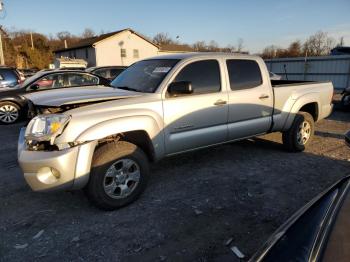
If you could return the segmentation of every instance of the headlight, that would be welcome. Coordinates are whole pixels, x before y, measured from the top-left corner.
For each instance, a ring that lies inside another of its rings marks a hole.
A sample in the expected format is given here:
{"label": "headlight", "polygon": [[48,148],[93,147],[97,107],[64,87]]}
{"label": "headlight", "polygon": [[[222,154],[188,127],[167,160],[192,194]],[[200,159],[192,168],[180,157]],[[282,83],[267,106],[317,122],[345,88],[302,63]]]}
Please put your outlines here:
{"label": "headlight", "polygon": [[26,140],[46,141],[50,141],[52,145],[54,140],[59,134],[61,134],[64,128],[68,123],[71,117],[63,114],[51,114],[49,115],[41,115],[37,116],[30,121],[26,130],[25,134]]}

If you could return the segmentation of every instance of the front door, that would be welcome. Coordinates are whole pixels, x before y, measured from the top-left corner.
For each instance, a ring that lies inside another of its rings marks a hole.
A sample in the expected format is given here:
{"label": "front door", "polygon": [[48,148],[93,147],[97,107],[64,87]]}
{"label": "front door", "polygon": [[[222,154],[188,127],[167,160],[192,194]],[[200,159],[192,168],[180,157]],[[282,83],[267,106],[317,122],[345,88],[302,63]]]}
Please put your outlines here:
{"label": "front door", "polygon": [[171,154],[205,146],[223,142],[227,140],[227,128],[228,110],[227,103],[228,97],[221,81],[221,77],[219,61],[214,59],[210,60],[203,60],[190,63],[185,65],[176,76],[173,82],[186,81],[192,83],[193,93],[174,97],[167,94],[163,101],[165,128],[165,139],[166,153]]}

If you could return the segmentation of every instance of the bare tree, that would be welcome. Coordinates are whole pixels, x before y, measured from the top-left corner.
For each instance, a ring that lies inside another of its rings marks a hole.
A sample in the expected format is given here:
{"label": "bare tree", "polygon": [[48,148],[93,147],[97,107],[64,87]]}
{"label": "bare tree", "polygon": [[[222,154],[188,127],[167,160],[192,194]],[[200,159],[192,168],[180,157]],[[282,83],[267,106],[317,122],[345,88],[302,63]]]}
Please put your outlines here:
{"label": "bare tree", "polygon": [[236,47],[232,45],[228,44],[230,45],[228,45],[224,48],[222,48],[222,51],[227,52],[233,53],[236,52]]}
{"label": "bare tree", "polygon": [[327,55],[329,54],[331,49],[335,47],[335,42],[334,38],[327,36],[329,35],[325,32],[320,31],[314,34],[315,35],[310,36],[304,44],[303,49],[304,53],[306,53],[310,56],[316,56]]}
{"label": "bare tree", "polygon": [[344,46],[344,37],[342,36],[341,38],[340,36],[339,43],[336,45],[340,47]]}
{"label": "bare tree", "polygon": [[169,33],[157,33],[153,38],[153,42],[159,45],[163,45],[172,44],[176,42],[167,34]]}
{"label": "bare tree", "polygon": [[237,52],[241,52],[242,51],[244,46],[243,47],[244,40],[241,38],[239,38],[237,42]]}
{"label": "bare tree", "polygon": [[61,31],[60,33],[59,31],[56,35],[57,38],[62,41],[66,39],[72,38],[72,34],[70,32],[66,31]]}
{"label": "bare tree", "polygon": [[95,36],[95,32],[91,29],[90,28],[86,28],[83,32],[82,34],[82,38],[90,38]]}
{"label": "bare tree", "polygon": [[272,45],[270,46],[269,46],[265,48],[264,49],[261,55],[263,58],[267,59],[271,58],[275,58],[277,54],[277,50],[278,48],[276,46]]}
{"label": "bare tree", "polygon": [[195,42],[192,46],[194,50],[200,52],[207,51],[207,47],[205,41],[199,41]]}
{"label": "bare tree", "polygon": [[208,45],[207,47],[208,51],[215,52],[220,51],[219,46],[217,42],[213,40],[211,40]]}

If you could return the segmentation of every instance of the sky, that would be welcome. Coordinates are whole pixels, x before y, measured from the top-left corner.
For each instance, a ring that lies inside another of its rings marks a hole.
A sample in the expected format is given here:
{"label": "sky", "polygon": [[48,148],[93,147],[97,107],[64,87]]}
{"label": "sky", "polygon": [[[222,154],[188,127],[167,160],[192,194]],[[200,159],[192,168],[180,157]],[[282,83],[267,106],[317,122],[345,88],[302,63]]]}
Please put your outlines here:
{"label": "sky", "polygon": [[206,41],[215,40],[220,46],[237,45],[239,38],[243,39],[244,49],[254,53],[261,52],[263,48],[272,44],[284,48],[291,42],[295,40],[303,41],[309,36],[320,30],[326,32],[338,41],[342,35],[345,40],[345,44],[350,45],[350,0],[244,0],[171,0],[122,0],[101,0],[97,1],[85,0],[2,0],[4,4],[4,11],[0,13],[0,24],[8,29],[25,30],[30,30],[40,33],[55,35],[59,31],[68,31],[74,34],[81,34],[85,28],[92,28],[96,33],[116,31],[125,28],[131,28],[144,35],[151,37],[160,32],[168,33],[173,38],[179,35],[179,41],[190,44],[202,40]]}

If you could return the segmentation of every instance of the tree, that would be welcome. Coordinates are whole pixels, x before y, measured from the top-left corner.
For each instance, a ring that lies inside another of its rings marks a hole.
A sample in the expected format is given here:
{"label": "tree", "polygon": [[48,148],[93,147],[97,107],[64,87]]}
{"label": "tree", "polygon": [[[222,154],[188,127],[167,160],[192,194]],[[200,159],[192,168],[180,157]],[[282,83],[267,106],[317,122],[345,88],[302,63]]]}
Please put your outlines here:
{"label": "tree", "polygon": [[207,51],[207,47],[205,41],[198,41],[196,42],[192,45],[192,47],[193,49],[198,52],[202,52]]}
{"label": "tree", "polygon": [[161,46],[162,45],[166,45],[175,43],[175,41],[167,34],[169,33],[157,33],[153,38],[153,42],[156,43],[156,44]]}
{"label": "tree", "polygon": [[91,29],[90,28],[86,28],[83,32],[82,34],[82,38],[90,38],[95,36],[95,32]]}
{"label": "tree", "polygon": [[306,42],[304,43],[303,48],[304,53],[308,55],[309,56],[316,56],[327,55],[329,54],[331,49],[335,47],[335,42],[334,38],[327,36],[329,35],[325,32],[319,31],[318,32],[308,38]]}
{"label": "tree", "polygon": [[243,42],[244,42],[242,38],[239,38],[237,42],[237,52],[241,52],[243,49]]}
{"label": "tree", "polygon": [[277,47],[273,45],[271,45],[269,46],[264,48],[264,49],[261,55],[264,59],[268,59],[275,58],[277,53]]}
{"label": "tree", "polygon": [[216,52],[220,51],[218,43],[214,40],[211,40],[208,45],[207,48],[207,50],[212,52]]}
{"label": "tree", "polygon": [[286,55],[289,57],[297,57],[302,56],[302,46],[300,42],[301,41],[295,41],[291,43],[288,48]]}
{"label": "tree", "polygon": [[64,41],[64,40],[72,38],[72,34],[70,32],[66,31],[60,31],[62,32],[58,32],[56,35],[56,36],[59,40]]}
{"label": "tree", "polygon": [[340,37],[339,42],[337,45],[339,47],[345,46],[344,45],[344,37],[342,37],[344,36]]}

